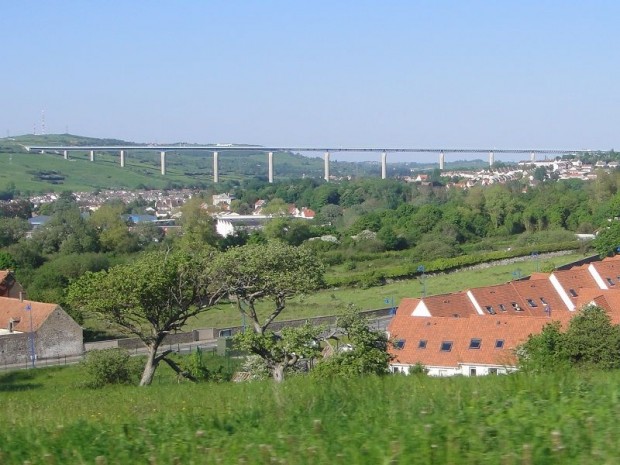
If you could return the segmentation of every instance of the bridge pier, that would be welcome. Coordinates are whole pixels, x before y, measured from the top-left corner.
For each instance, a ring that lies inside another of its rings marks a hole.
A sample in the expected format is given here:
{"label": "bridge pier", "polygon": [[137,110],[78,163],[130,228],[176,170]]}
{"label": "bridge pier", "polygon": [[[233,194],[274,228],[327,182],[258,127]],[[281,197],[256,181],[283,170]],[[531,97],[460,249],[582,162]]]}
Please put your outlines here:
{"label": "bridge pier", "polygon": [[121,167],[125,167],[125,152],[124,150],[120,150],[120,165]]}
{"label": "bridge pier", "polygon": [[441,151],[439,155],[439,167],[440,171],[443,171],[445,167],[445,156],[443,151]]}
{"label": "bridge pier", "polygon": [[165,156],[166,158],[166,153],[165,151],[161,151],[160,154],[160,159],[161,175],[165,175],[166,173],[166,163]]}
{"label": "bridge pier", "polygon": [[494,164],[494,153],[495,152],[491,151],[489,153],[489,165],[491,168]]}
{"label": "bridge pier", "polygon": [[92,150],[90,152],[90,161],[93,162],[94,162],[95,158],[95,152],[96,151]]}
{"label": "bridge pier", "polygon": [[269,183],[273,183],[273,172],[274,174],[273,165],[273,152],[269,152],[268,155],[268,181]]}
{"label": "bridge pier", "polygon": [[329,175],[330,177],[329,170],[330,154],[327,150],[324,155],[324,177],[325,181],[329,182]]}
{"label": "bridge pier", "polygon": [[219,182],[218,159],[218,152],[216,151],[217,152],[213,152],[213,180],[214,184]]}
{"label": "bridge pier", "polygon": [[68,150],[64,150],[63,152],[63,156],[65,160],[68,160]]}
{"label": "bridge pier", "polygon": [[382,179],[386,179],[387,175],[387,154],[384,150],[381,155],[381,177]]}

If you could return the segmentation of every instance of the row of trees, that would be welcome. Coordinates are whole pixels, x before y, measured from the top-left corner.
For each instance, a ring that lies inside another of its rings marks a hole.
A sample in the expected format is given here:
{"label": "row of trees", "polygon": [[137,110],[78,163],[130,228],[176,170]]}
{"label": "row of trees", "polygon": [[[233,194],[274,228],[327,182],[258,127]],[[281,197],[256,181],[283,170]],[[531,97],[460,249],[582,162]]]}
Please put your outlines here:
{"label": "row of trees", "polygon": [[[239,312],[250,321],[250,331],[239,335],[237,339],[242,348],[260,357],[275,380],[282,381],[286,369],[293,366],[302,358],[315,358],[323,329],[307,325],[275,332],[269,329],[272,323],[286,308],[287,299],[296,294],[308,292],[321,287],[324,269],[321,263],[308,249],[293,247],[274,240],[263,245],[248,245],[220,252],[208,247],[181,248],[148,252],[132,262],[97,272],[87,272],[69,286],[67,301],[74,309],[98,316],[123,332],[139,337],[148,350],[140,385],[149,385],[159,364],[163,361],[181,373],[180,368],[168,356],[170,351],[158,352],[166,335],[181,329],[188,319],[208,310],[225,298],[234,302]],[[349,316],[341,325],[350,337],[357,354],[363,354],[367,363],[356,360],[353,370],[358,373],[369,372],[379,373],[387,371],[387,342],[382,335],[371,331],[356,318]],[[256,306],[260,302],[270,302],[269,311],[263,315]]]}

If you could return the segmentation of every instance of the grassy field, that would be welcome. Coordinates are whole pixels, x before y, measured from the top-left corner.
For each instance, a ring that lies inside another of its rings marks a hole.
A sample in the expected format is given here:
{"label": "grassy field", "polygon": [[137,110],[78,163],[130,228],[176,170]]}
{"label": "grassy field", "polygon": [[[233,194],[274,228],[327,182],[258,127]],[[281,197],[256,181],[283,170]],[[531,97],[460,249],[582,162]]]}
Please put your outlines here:
{"label": "grassy field", "polygon": [[498,377],[437,379],[397,376],[321,382],[302,377],[288,379],[281,385],[265,382],[209,384],[162,382],[147,388],[120,386],[93,391],[79,387],[80,367],[11,372],[0,376],[3,405],[0,420],[0,463],[110,464],[114,463],[187,464],[479,464],[527,465],[534,464],[616,464],[620,415],[620,373],[568,373],[533,376],[522,374]]}
{"label": "grassy field", "polygon": [[[482,286],[504,283],[514,279],[516,275],[525,276],[529,275],[541,267],[558,266],[584,258],[580,252],[537,261],[529,257],[524,258],[521,262],[504,265],[495,265],[484,269],[459,271],[426,276],[423,283],[420,279],[397,281],[382,286],[365,289],[357,288],[326,289],[312,294],[299,296],[289,300],[285,311],[279,319],[292,319],[315,316],[330,315],[341,313],[349,305],[355,305],[358,309],[366,310],[390,307],[393,301],[396,307],[403,297],[421,297],[424,287],[427,295],[456,292]],[[235,307],[230,304],[222,304],[189,321],[187,329],[210,327],[222,328],[241,325],[240,317]],[[262,311],[266,314],[269,309],[262,306]]]}

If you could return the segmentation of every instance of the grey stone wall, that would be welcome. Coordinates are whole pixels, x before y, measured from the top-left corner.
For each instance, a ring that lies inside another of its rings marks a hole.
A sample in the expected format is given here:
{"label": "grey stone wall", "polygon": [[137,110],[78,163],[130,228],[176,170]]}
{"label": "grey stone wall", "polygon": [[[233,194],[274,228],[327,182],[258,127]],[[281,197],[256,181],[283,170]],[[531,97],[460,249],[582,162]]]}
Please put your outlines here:
{"label": "grey stone wall", "polygon": [[36,355],[38,359],[68,356],[80,355],[84,352],[82,328],[61,308],[57,307],[43,323],[36,333],[35,338]]}
{"label": "grey stone wall", "polygon": [[15,333],[11,334],[0,335],[0,364],[4,365],[20,363],[28,363],[30,360],[29,337],[29,333]]}

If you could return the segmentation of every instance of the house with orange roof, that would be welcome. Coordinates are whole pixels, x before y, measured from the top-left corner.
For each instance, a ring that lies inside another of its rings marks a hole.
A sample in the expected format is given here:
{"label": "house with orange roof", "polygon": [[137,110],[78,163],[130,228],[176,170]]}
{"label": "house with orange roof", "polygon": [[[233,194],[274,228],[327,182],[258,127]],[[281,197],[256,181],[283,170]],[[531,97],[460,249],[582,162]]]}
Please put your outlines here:
{"label": "house with orange roof", "polygon": [[28,363],[34,360],[81,355],[84,351],[82,328],[58,305],[19,299],[0,297],[0,365]]}
{"label": "house with orange roof", "polygon": [[23,295],[23,290],[22,286],[18,283],[12,271],[8,270],[0,270],[0,296],[4,297],[17,298],[21,295]]}
{"label": "house with orange roof", "polygon": [[607,312],[613,324],[620,324],[620,255],[547,274],[537,273],[532,277],[492,286],[471,289],[461,292],[418,298],[406,298],[402,300],[394,317],[388,327],[388,333],[393,342],[391,369],[395,372],[409,373],[411,366],[422,364],[430,375],[440,376],[463,375],[467,376],[504,373],[518,369],[515,349],[531,335],[541,332],[545,324],[558,320],[565,328],[577,310],[589,305],[597,305]]}

